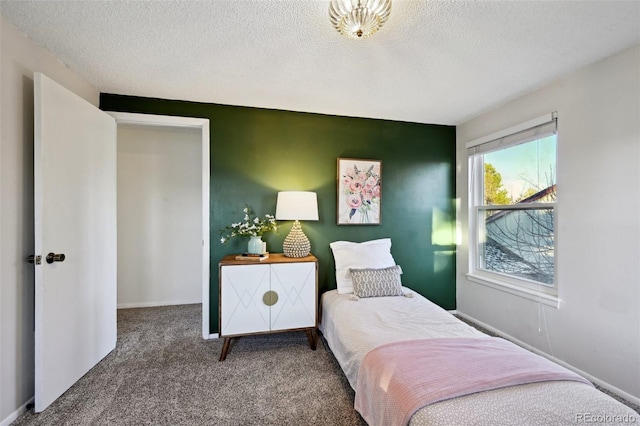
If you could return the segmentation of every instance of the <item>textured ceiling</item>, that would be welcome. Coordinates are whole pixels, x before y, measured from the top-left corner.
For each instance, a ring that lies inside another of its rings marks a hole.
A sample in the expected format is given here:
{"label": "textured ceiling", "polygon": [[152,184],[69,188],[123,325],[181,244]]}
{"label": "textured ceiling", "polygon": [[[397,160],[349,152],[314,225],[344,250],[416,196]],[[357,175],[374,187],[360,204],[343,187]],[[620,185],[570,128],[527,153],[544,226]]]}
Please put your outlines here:
{"label": "textured ceiling", "polygon": [[378,33],[366,40],[350,40],[338,34],[328,22],[328,0],[110,1],[0,1],[0,14],[101,92],[405,121],[454,125],[540,87],[576,69],[640,43],[640,1],[394,1],[390,19]]}

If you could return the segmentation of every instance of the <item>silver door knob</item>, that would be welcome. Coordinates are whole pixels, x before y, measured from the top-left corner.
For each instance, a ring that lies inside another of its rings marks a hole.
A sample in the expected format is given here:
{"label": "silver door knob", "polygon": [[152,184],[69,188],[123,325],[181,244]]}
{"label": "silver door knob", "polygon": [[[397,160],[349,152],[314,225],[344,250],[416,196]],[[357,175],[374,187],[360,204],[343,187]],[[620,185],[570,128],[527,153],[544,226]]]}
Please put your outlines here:
{"label": "silver door knob", "polygon": [[65,255],[63,254],[59,254],[49,253],[46,257],[46,262],[50,264],[54,263],[55,262],[63,262],[65,259]]}

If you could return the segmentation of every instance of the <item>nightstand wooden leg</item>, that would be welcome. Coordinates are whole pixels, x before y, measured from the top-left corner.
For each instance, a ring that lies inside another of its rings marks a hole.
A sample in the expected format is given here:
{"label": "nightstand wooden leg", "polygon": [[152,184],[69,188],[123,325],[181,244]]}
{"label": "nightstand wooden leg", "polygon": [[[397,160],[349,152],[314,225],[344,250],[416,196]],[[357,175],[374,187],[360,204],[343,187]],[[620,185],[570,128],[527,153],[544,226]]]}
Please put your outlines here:
{"label": "nightstand wooden leg", "polygon": [[307,336],[311,350],[316,350],[316,344],[315,339],[312,332],[313,329],[305,329]]}
{"label": "nightstand wooden leg", "polygon": [[222,351],[220,355],[219,362],[224,361],[226,358],[229,347],[230,346],[231,338],[229,338],[225,337],[224,340]]}

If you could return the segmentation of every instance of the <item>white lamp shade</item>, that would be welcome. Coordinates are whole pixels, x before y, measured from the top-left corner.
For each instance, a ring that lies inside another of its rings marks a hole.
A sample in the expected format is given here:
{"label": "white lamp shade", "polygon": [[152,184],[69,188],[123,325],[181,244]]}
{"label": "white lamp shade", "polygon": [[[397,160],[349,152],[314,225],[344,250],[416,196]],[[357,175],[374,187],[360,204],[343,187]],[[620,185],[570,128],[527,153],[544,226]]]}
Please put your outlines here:
{"label": "white lamp shade", "polygon": [[284,191],[278,193],[276,211],[275,215],[277,220],[318,220],[317,194],[315,192],[299,191]]}

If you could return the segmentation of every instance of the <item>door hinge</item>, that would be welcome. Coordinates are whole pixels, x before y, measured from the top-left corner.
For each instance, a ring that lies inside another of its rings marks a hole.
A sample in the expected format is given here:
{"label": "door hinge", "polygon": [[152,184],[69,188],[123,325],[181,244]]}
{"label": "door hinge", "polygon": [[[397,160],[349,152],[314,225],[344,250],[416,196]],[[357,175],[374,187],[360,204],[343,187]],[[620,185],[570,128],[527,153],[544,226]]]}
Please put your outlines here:
{"label": "door hinge", "polygon": [[27,260],[29,263],[33,263],[36,265],[41,265],[42,257],[41,255],[31,255],[29,256],[28,256]]}

